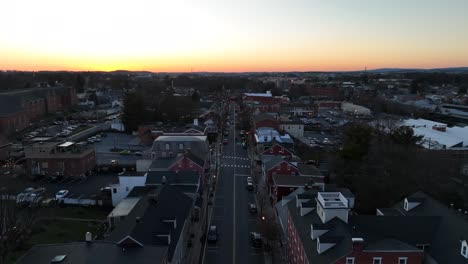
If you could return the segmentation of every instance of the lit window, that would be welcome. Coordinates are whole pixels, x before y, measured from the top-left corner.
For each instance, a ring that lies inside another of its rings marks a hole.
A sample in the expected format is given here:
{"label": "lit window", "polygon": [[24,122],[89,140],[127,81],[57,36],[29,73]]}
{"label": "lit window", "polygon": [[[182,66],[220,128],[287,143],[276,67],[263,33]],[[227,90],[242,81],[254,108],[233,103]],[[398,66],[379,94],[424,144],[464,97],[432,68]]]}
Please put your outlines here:
{"label": "lit window", "polygon": [[374,257],[373,260],[373,264],[382,264],[382,258],[380,257]]}
{"label": "lit window", "polygon": [[400,257],[398,260],[398,264],[407,264],[407,257]]}
{"label": "lit window", "polygon": [[346,259],[346,264],[354,264],[355,257],[354,259],[354,257],[349,257],[347,258]]}

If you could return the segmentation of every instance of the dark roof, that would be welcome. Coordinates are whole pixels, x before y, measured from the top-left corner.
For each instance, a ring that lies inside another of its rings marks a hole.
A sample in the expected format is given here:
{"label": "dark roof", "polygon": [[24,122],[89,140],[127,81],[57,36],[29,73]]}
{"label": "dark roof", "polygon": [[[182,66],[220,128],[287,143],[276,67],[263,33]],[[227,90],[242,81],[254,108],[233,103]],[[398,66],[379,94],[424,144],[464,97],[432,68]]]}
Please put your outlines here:
{"label": "dark roof", "polygon": [[[268,155],[262,155],[262,161],[265,165],[266,172],[267,171],[268,171],[275,167],[277,165],[284,161],[289,163],[291,162],[289,162],[281,157],[282,156]],[[295,165],[289,164],[293,166]]]}
{"label": "dark roof", "polygon": [[153,160],[149,168],[150,172],[152,170],[166,170],[175,162],[177,158],[159,158],[161,159],[157,159]]}
{"label": "dark roof", "polygon": [[146,185],[160,185],[162,182],[162,177],[166,177],[166,183],[172,185],[198,185],[200,178],[198,172],[192,171],[177,171],[179,172],[171,171],[148,171],[147,174]]}
{"label": "dark roof", "polygon": [[154,186],[136,186],[128,193],[127,197],[129,198],[134,197],[140,197],[144,196],[157,187]]}
{"label": "dark roof", "polygon": [[289,186],[302,187],[306,185],[304,184],[314,184],[314,182],[313,177],[304,176],[290,175],[273,174],[273,182],[278,186]]}
{"label": "dark roof", "polygon": [[300,209],[297,207],[295,202],[289,202],[288,205],[289,214],[298,233],[309,262],[320,263],[333,263],[340,258],[349,253],[352,252],[352,246],[351,237],[347,229],[346,223],[339,219],[335,218],[326,223],[327,227],[331,229],[326,233],[328,237],[343,237],[333,247],[321,254],[317,253],[317,239],[313,240],[311,239],[310,234],[311,224],[317,225],[323,225],[317,214],[315,209],[303,216],[300,215]]}
{"label": "dark roof", "polygon": [[[171,242],[168,248],[168,260],[171,261],[183,227],[189,216],[194,200],[171,186],[165,185],[159,187],[147,196],[140,199],[124,221],[119,223],[114,231],[110,235],[108,239],[115,242],[121,241],[127,237],[130,237],[144,246],[148,245],[159,246],[168,246],[168,238],[158,237],[158,235],[171,235]],[[176,219],[176,226],[175,229],[173,223],[163,222],[168,219]],[[139,216],[139,223],[137,220]]]}
{"label": "dark roof", "polygon": [[397,216],[402,215],[402,212],[399,212],[401,211],[394,208],[378,208],[377,210],[381,212],[384,216]]}
{"label": "dark roof", "polygon": [[468,236],[468,219],[464,218],[464,216],[458,214],[457,210],[451,209],[447,206],[439,202],[423,192],[417,192],[407,197],[410,201],[415,199],[424,201],[421,204],[409,211],[404,210],[404,200],[394,206],[395,209],[399,210],[403,214],[409,216],[426,216],[429,218],[432,216],[436,216],[440,217],[440,223],[437,229],[432,232],[432,242],[429,248],[426,252],[434,258],[439,263],[466,264],[467,260],[460,254],[461,248],[460,238],[464,236],[465,240]]}
{"label": "dark roof", "polygon": [[66,258],[60,263],[65,264],[99,264],[103,263],[124,264],[129,263],[138,264],[161,263],[166,255],[167,250],[167,246],[156,246],[134,247],[123,248],[115,243],[103,241],[94,241],[90,243],[81,242],[58,244],[35,245],[27,253],[16,262],[18,264],[49,264],[53,258],[59,255],[66,255]]}
{"label": "dark roof", "polygon": [[[316,208],[303,216],[300,215],[300,208],[296,206],[296,202],[289,202],[287,205],[290,217],[296,229],[308,259],[317,263],[332,263],[344,256],[352,252],[352,238],[360,238],[364,239],[364,250],[386,251],[390,250],[395,251],[419,251],[415,244],[430,244],[432,239],[432,234],[439,224],[441,218],[437,217],[414,217],[400,216],[350,215],[347,223],[336,217],[325,223],[322,222],[317,213]],[[317,253],[317,240],[312,240],[310,236],[310,230],[312,225],[315,230],[328,230],[324,235],[320,236],[320,243],[334,243],[332,247],[321,254]],[[296,195],[300,199],[311,199],[301,204],[303,205],[313,205],[315,200],[311,197],[317,194],[310,190],[302,194]]]}
{"label": "dark roof", "polygon": [[298,167],[297,165],[300,174],[303,175],[310,175],[323,176],[323,175],[317,167],[313,165],[309,164],[302,163],[298,163]]}
{"label": "dark roof", "polygon": [[396,239],[411,245],[424,244],[431,244],[433,239],[433,234],[436,230],[440,222],[440,217],[402,216],[386,216],[364,215],[349,216],[349,225],[353,228],[352,232],[354,237],[363,237],[365,241],[373,241],[385,239]]}

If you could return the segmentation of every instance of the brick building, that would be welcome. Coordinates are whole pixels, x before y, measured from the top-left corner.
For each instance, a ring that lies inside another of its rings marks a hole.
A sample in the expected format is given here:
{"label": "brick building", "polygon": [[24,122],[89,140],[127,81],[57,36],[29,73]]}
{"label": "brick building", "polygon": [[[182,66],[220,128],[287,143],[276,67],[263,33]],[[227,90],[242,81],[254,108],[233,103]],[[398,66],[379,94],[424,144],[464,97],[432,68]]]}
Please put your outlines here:
{"label": "brick building", "polygon": [[96,162],[95,149],[87,146],[80,146],[72,142],[54,141],[48,141],[31,144],[25,147],[26,169],[27,175],[31,177],[38,176],[38,175],[45,176],[72,177],[86,177],[94,169]]}
{"label": "brick building", "polygon": [[45,87],[42,85],[39,87],[22,90],[17,90],[0,93],[0,133],[9,134],[26,128],[31,122],[40,118],[46,114],[68,109],[72,106],[77,104],[77,99],[75,90],[72,88],[60,86],[56,87]]}
{"label": "brick building", "polygon": [[335,263],[352,264],[367,263],[380,264],[393,263],[402,264],[423,263],[424,251],[415,245],[420,244],[430,243],[431,232],[437,225],[436,219],[431,219],[395,217],[382,217],[370,215],[349,215],[350,210],[354,207],[354,197],[347,192],[324,192],[310,191],[301,195],[297,195],[295,200],[290,202],[287,206],[289,211],[287,223],[288,255],[288,263]]}
{"label": "brick building", "polygon": [[287,160],[283,159],[284,158],[280,156],[262,155],[262,176],[266,183],[271,186],[273,182],[273,178],[272,178],[274,174],[283,175],[299,175],[299,170],[294,164]]}

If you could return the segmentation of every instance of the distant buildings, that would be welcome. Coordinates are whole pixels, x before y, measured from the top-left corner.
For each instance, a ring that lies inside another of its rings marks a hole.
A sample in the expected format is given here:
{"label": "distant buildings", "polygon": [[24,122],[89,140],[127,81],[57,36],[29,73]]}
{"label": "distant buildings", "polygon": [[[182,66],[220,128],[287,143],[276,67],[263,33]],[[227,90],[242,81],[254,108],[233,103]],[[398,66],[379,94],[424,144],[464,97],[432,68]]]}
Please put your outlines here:
{"label": "distant buildings", "polygon": [[39,119],[44,115],[66,110],[77,104],[77,99],[75,90],[72,88],[60,86],[54,87],[49,87],[45,84],[40,84],[39,87],[22,90],[17,90],[0,93],[0,133],[9,134],[13,132],[21,130],[27,127],[33,121]]}
{"label": "distant buildings", "polygon": [[401,125],[409,127],[413,129],[414,135],[424,137],[420,143],[424,148],[436,150],[468,150],[468,127],[462,127],[456,126],[452,127],[448,127],[447,124],[442,123],[424,119],[407,119],[402,121]]}
{"label": "distant buildings", "polygon": [[46,141],[31,144],[24,148],[26,163],[26,174],[31,177],[37,176],[62,177],[86,177],[94,169],[96,162],[95,152],[94,148],[76,144],[74,142],[54,141]]}

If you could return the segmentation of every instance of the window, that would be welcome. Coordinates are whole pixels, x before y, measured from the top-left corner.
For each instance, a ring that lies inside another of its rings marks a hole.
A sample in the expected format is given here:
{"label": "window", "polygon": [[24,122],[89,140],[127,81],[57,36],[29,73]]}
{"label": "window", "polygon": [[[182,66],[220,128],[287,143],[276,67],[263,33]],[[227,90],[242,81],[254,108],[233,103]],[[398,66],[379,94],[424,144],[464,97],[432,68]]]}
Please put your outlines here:
{"label": "window", "polygon": [[190,168],[194,167],[193,166],[193,162],[190,162],[189,165]]}
{"label": "window", "polygon": [[373,264],[382,264],[382,258],[380,257],[374,257],[373,260]]}
{"label": "window", "polygon": [[461,254],[466,258],[468,258],[468,245],[465,243],[462,244]]}
{"label": "window", "polygon": [[317,252],[321,253],[320,252],[320,244],[318,240],[317,241]]}
{"label": "window", "polygon": [[407,264],[407,257],[400,257],[398,260],[398,264]]}
{"label": "window", "polygon": [[179,150],[183,150],[184,148],[184,146],[181,142],[179,145]]}
{"label": "window", "polygon": [[409,201],[405,200],[404,204],[404,208],[407,212],[408,210],[408,202]]}
{"label": "window", "polygon": [[42,168],[47,169],[48,167],[48,162],[42,162],[41,166]]}
{"label": "window", "polygon": [[127,185],[126,190],[127,193],[129,191],[129,187]]}
{"label": "window", "polygon": [[354,259],[354,257],[349,257],[347,258],[346,259],[346,264],[354,264],[355,257]]}
{"label": "window", "polygon": [[291,170],[291,166],[289,165],[287,165],[287,170]]}
{"label": "window", "polygon": [[170,150],[170,144],[166,143],[165,145],[165,149],[168,150]]}
{"label": "window", "polygon": [[113,193],[117,193],[117,189],[115,188],[113,188]]}

